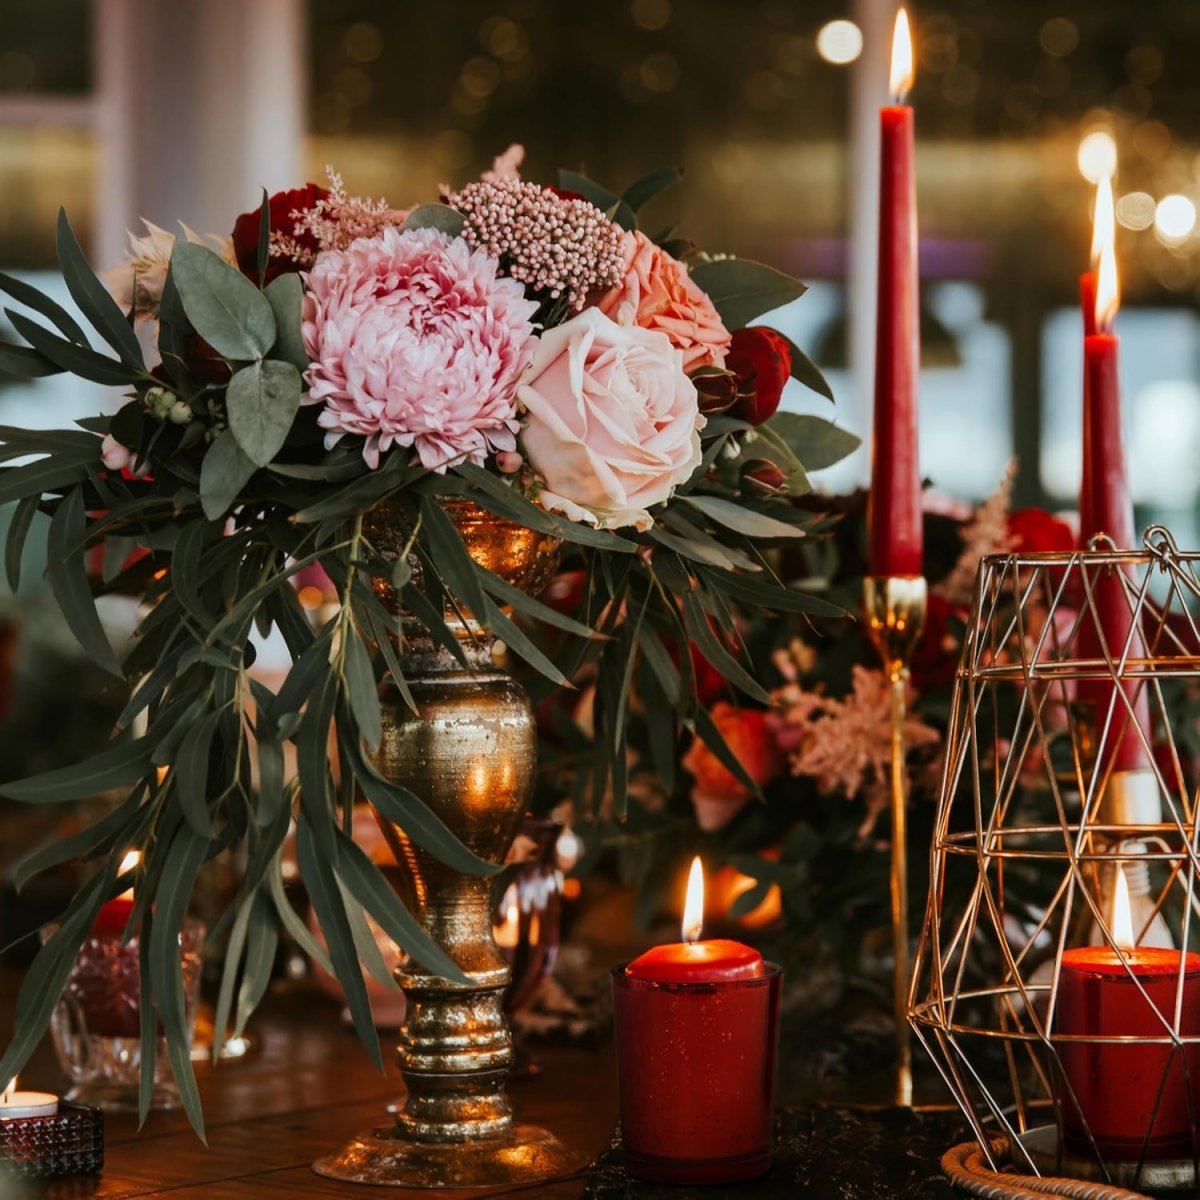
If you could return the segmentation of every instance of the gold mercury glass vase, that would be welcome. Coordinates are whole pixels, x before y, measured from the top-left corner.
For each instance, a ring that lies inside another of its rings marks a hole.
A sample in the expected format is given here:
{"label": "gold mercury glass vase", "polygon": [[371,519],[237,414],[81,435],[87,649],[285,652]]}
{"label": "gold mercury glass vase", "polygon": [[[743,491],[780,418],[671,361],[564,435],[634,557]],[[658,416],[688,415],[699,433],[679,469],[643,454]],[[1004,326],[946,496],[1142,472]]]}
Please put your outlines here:
{"label": "gold mercury glass vase", "polygon": [[[359,1134],[340,1152],[313,1164],[319,1174],[344,1181],[411,1187],[501,1187],[570,1175],[586,1162],[543,1129],[515,1123],[505,1086],[513,1055],[511,1034],[502,1004],[511,970],[492,939],[491,878],[454,871],[412,842],[398,826],[379,817],[383,831],[404,870],[408,904],[429,934],[471,978],[470,986],[456,984],[407,961],[396,970],[408,1007],[396,1054],[408,1093],[390,1125]],[[486,861],[502,863],[524,812],[536,766],[536,732],[533,710],[523,688],[493,661],[494,638],[465,611],[447,621],[462,644],[470,671],[406,617],[403,668],[418,714],[411,710],[392,681],[382,684],[383,737],[373,763],[381,774],[416,793],[469,848]],[[451,500],[444,505],[475,561],[531,595],[544,588],[558,564],[559,541],[491,514],[469,501]],[[383,556],[400,557],[407,535],[395,511],[383,505],[366,516],[365,535]],[[400,610],[396,594],[386,581],[376,579],[373,586],[393,612]]]}

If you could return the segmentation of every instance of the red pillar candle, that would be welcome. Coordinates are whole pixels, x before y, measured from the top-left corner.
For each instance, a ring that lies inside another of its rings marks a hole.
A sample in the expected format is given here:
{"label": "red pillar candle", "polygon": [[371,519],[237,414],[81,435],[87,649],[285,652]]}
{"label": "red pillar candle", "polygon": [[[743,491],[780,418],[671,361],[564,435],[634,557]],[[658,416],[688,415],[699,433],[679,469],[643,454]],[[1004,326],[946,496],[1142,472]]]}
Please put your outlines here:
{"label": "red pillar candle", "polygon": [[770,1166],[781,972],[750,947],[728,940],[698,941],[703,900],[699,858],[693,864],[684,927],[685,942],[655,948],[613,971],[614,1008],[620,1089],[622,1136],[627,1171],[637,1178],[676,1184],[713,1184],[755,1178]]}
{"label": "red pillar candle", "polygon": [[1078,1039],[1160,1039],[1131,1041],[1055,1040],[1062,1074],[1057,1080],[1066,1147],[1077,1154],[1122,1161],[1148,1159],[1191,1158],[1200,1148],[1193,1131],[1200,1108],[1200,1043],[1185,1043],[1181,1049],[1170,1044],[1182,974],[1182,999],[1178,1029],[1180,1036],[1200,1037],[1200,953],[1128,945],[1133,941],[1124,873],[1118,867],[1114,932],[1117,946],[1084,947],[1063,951],[1053,1032]]}
{"label": "red pillar candle", "polygon": [[[1111,186],[1105,178],[1098,187],[1093,245],[1097,260],[1094,287],[1094,331],[1084,338],[1083,480],[1080,498],[1080,543],[1085,549],[1094,535],[1105,534],[1121,550],[1135,546],[1133,511],[1125,464],[1119,372],[1119,342],[1112,328],[1119,301],[1114,245],[1115,222],[1113,218]],[[1151,729],[1146,693],[1132,682],[1125,685],[1128,704],[1104,681],[1080,684],[1080,701],[1091,709],[1098,738],[1113,711],[1100,769],[1104,772],[1142,769],[1150,766],[1145,737]],[[1111,570],[1092,573],[1094,612],[1085,610],[1080,624],[1080,656],[1101,659],[1106,648],[1110,657],[1138,659],[1144,652],[1141,636],[1134,628],[1131,602],[1120,574]]]}
{"label": "red pillar candle", "polygon": [[913,576],[922,574],[923,537],[918,449],[917,381],[919,366],[919,297],[913,108],[900,102],[912,84],[912,49],[906,12],[899,10],[893,47],[891,89],[896,102],[881,109],[881,171],[874,413],[871,484],[868,511],[868,566],[872,576]]}

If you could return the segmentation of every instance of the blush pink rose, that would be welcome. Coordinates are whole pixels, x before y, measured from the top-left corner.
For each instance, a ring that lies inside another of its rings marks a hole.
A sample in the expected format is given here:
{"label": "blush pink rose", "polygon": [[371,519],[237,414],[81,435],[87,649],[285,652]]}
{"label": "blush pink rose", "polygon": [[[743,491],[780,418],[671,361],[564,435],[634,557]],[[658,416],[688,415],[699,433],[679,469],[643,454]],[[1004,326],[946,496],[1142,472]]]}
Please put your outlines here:
{"label": "blush pink rose", "polygon": [[633,525],[644,530],[653,524],[648,509],[668,499],[677,485],[687,480],[702,460],[699,431],[704,425],[694,385],[684,372],[681,354],[662,333],[620,326],[593,307],[541,335],[531,368],[517,395],[527,416],[522,442],[526,459],[545,484],[538,497],[544,508],[604,529]]}
{"label": "blush pink rose", "polygon": [[626,233],[621,243],[626,263],[623,282],[604,296],[596,306],[622,326],[636,326],[664,333],[683,354],[684,369],[689,372],[704,366],[723,367],[731,342],[731,336],[708,296],[692,280],[685,265],[668,254],[639,231]]}

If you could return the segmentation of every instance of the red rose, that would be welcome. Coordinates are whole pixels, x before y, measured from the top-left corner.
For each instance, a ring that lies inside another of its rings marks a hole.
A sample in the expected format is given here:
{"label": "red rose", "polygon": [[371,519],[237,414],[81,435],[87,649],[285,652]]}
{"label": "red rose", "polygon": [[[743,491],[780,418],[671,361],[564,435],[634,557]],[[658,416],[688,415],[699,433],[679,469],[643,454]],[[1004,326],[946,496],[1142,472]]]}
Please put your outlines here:
{"label": "red rose", "polygon": [[727,370],[736,375],[738,383],[738,402],[733,414],[755,426],[770,418],[778,408],[784,386],[791,373],[791,353],[787,340],[774,330],[763,327],[751,327],[734,332],[725,364]]}
{"label": "red rose", "polygon": [[1071,526],[1064,520],[1038,508],[1027,508],[1011,513],[1008,518],[1008,533],[1014,541],[1016,550],[1027,553],[1056,552],[1072,552],[1076,547],[1076,538]]}
{"label": "red rose", "polygon": [[[712,708],[710,716],[732,752],[750,777],[761,787],[773,781],[784,768],[784,755],[767,725],[767,714],[759,710],[742,709],[722,701]],[[718,828],[727,822],[750,797],[750,790],[722,764],[701,738],[697,737],[682,760],[682,766],[695,778],[692,796],[701,826],[707,829]]]}
{"label": "red rose", "polygon": [[[304,187],[276,193],[269,197],[269,224],[271,232],[293,236],[299,245],[312,255],[317,253],[319,246],[311,233],[305,232],[298,235],[295,231],[296,220],[292,213],[310,211],[329,194],[326,188],[310,183]],[[258,282],[258,253],[261,219],[261,205],[254,210],[238,217],[232,233],[233,246],[239,269],[254,282]],[[283,274],[305,269],[311,264],[286,256],[270,256],[267,261],[264,284]]]}

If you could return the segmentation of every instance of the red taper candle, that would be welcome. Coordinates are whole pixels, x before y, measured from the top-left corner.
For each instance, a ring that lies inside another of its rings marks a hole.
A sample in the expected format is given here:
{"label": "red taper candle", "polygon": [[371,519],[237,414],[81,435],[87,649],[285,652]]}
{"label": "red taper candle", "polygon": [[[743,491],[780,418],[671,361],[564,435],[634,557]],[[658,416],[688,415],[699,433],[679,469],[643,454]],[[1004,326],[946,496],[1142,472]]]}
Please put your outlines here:
{"label": "red taper candle", "polygon": [[[1111,327],[1120,302],[1114,246],[1115,227],[1111,187],[1107,177],[1098,185],[1093,246],[1098,261],[1094,285],[1094,331],[1084,337],[1084,376],[1083,465],[1080,501],[1080,538],[1084,549],[1095,534],[1105,534],[1119,550],[1132,548],[1135,543],[1133,511],[1125,463],[1119,371],[1119,342]],[[1080,684],[1080,700],[1092,707],[1098,737],[1112,710],[1111,726],[1100,768],[1103,772],[1142,769],[1150,766],[1147,742],[1151,727],[1146,692],[1131,682],[1123,686],[1129,702],[1115,695],[1111,685],[1102,681]],[[1134,626],[1132,604],[1120,574],[1112,570],[1092,574],[1094,614],[1086,610],[1080,624],[1079,647],[1081,657],[1094,658],[1139,658],[1145,653],[1140,633]]]}
{"label": "red taper candle", "polygon": [[912,85],[913,57],[907,15],[902,8],[897,15],[892,58],[891,88],[895,103],[881,109],[881,170],[874,413],[871,486],[868,510],[868,566],[872,576],[912,576],[922,574],[923,537],[918,449],[917,383],[919,367],[919,281],[913,108],[900,102]]}

